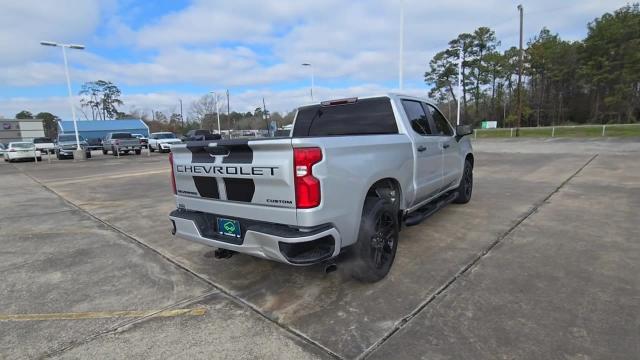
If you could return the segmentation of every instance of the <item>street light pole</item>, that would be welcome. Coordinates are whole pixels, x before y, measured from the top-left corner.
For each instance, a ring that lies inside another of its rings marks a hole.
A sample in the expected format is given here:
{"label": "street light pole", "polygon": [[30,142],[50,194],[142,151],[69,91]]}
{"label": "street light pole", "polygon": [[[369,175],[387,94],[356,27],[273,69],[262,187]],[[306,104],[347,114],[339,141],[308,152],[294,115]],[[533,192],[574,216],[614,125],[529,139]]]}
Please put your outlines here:
{"label": "street light pole", "polygon": [[520,129],[522,113],[522,99],[521,80],[523,68],[523,5],[518,5],[517,9],[519,10],[520,20],[520,25],[519,48],[519,67],[517,85],[517,106],[518,108],[517,113],[516,134],[518,138]]}
{"label": "street light pole", "polygon": [[400,27],[399,50],[399,89],[402,90],[403,88],[403,62],[404,40],[404,1],[400,0]]}
{"label": "street light pole", "polygon": [[73,123],[76,140],[77,151],[81,150],[77,125],[77,121],[76,117],[75,108],[73,104],[73,97],[71,88],[71,84],[66,53],[66,48],[70,48],[75,49],[82,50],[86,47],[84,45],[70,44],[61,44],[53,42],[47,41],[41,41],[40,44],[46,46],[61,47],[62,49],[64,64],[67,86],[69,102],[71,109]]}
{"label": "street light pole", "polygon": [[310,94],[311,100],[313,103],[314,96],[313,98],[314,80],[314,70],[312,64],[308,63],[303,63],[302,66],[305,66],[310,67],[311,71],[311,83]]}

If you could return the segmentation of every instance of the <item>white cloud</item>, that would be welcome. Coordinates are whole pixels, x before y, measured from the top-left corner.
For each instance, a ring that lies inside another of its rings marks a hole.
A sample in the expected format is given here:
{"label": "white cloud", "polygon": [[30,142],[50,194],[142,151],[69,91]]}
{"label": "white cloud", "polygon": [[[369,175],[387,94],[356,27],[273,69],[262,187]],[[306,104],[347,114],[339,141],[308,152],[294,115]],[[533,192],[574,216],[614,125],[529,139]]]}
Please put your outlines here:
{"label": "white cloud", "polygon": [[[147,18],[128,2],[113,0],[64,0],[52,2],[30,0],[5,2],[0,13],[0,48],[7,49],[0,58],[0,85],[25,88],[57,84],[64,90],[64,76],[59,51],[38,45],[38,41],[46,39],[73,42],[89,41],[87,50],[69,53],[73,83],[103,79],[122,85],[148,86],[197,85],[215,88],[241,88],[237,106],[248,106],[263,93],[281,109],[291,109],[296,105],[287,99],[304,90],[272,91],[268,89],[307,81],[310,70],[299,65],[304,62],[313,63],[319,93],[325,92],[327,97],[343,93],[356,96],[355,90],[366,90],[397,81],[399,0],[342,1],[338,0],[314,1],[287,0],[271,1],[244,0],[228,1],[196,0],[184,9],[156,18]],[[447,45],[448,41],[461,32],[471,32],[480,25],[494,28],[504,47],[517,45],[518,28],[516,7],[519,2],[508,0],[466,0],[439,2],[416,0],[405,0],[405,82],[420,84],[430,56]],[[626,1],[576,0],[559,2],[555,0],[522,0],[525,10],[525,39],[532,38],[544,25],[568,39],[576,40],[586,35],[586,23],[596,17],[624,5]],[[196,95],[150,92],[149,94],[127,95],[132,103],[151,108],[174,106],[176,96]],[[36,107],[57,109],[61,99],[13,99],[9,96],[0,102],[0,113],[12,114],[15,103],[28,108],[29,101]],[[92,47],[102,46],[100,54],[108,54],[109,46],[124,45],[133,55],[113,58],[92,52]],[[144,23],[134,28],[127,26],[122,16],[132,16]],[[100,23],[109,30],[95,34]],[[366,84],[361,89],[344,84]],[[61,106],[59,113],[65,114],[65,106]]]}
{"label": "white cloud", "polygon": [[[231,92],[230,97],[231,110],[241,112],[252,111],[257,107],[262,107],[262,100],[264,96],[267,108],[271,111],[288,112],[300,106],[311,102],[309,88],[299,88],[288,90],[279,91],[256,89],[252,89],[237,93]],[[131,94],[121,97],[125,104],[122,110],[127,111],[137,110],[150,114],[152,110],[166,113],[179,112],[179,99],[183,99],[183,111],[186,117],[189,113],[191,103],[199,98],[201,94],[169,92],[162,93],[149,93]],[[35,114],[39,112],[50,112],[62,118],[71,119],[71,113],[68,98],[55,96],[44,98],[32,98],[20,97],[0,99],[0,115],[6,117],[12,117],[21,110],[28,110]],[[393,90],[376,84],[364,84],[356,86],[339,88],[314,87],[314,100],[318,101],[356,96],[375,95],[380,95]],[[419,96],[426,96],[425,89],[412,88],[402,92]],[[74,102],[78,119],[86,119],[79,107],[79,97],[74,97]]]}

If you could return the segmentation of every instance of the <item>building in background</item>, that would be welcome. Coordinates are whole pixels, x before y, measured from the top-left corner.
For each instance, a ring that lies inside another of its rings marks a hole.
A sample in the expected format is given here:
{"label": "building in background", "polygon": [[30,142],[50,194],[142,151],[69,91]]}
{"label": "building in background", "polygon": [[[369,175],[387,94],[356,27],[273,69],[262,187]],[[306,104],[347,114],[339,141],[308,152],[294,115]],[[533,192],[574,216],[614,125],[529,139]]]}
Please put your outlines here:
{"label": "building in background", "polygon": [[13,141],[30,141],[38,137],[43,137],[45,136],[42,119],[0,119],[0,143],[6,144]]}
{"label": "building in background", "polygon": [[[147,137],[149,136],[149,128],[141,119],[128,119],[126,120],[107,120],[93,121],[89,120],[81,121],[77,121],[79,135],[87,140],[102,139],[109,133],[116,132],[128,132],[134,134],[141,134]],[[60,134],[75,134],[73,121],[59,121],[58,124]]]}

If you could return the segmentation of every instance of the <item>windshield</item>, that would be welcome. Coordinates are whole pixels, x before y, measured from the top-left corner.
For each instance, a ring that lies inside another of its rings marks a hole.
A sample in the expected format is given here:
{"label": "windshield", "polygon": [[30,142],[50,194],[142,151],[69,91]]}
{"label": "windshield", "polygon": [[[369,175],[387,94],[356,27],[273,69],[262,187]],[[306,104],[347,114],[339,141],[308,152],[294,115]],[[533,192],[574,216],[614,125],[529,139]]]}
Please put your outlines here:
{"label": "windshield", "polygon": [[13,148],[20,149],[30,149],[34,147],[34,146],[32,143],[22,142],[19,143],[13,143],[9,145]]}
{"label": "windshield", "polygon": [[176,138],[175,134],[171,133],[156,133],[154,135],[156,139],[174,139]]}
{"label": "windshield", "polygon": [[[69,142],[76,141],[76,139],[75,135],[61,135],[58,137],[58,141],[61,142]],[[81,136],[79,137],[80,141],[84,141],[84,138]]]}
{"label": "windshield", "polygon": [[129,133],[113,133],[111,138],[114,139],[129,139],[134,137]]}

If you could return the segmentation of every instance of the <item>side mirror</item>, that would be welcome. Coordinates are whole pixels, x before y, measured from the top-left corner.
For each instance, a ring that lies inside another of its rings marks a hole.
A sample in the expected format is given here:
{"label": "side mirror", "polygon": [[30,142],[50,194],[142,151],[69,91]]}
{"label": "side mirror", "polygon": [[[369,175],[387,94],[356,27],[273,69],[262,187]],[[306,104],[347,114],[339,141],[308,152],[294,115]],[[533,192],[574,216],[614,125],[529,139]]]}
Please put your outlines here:
{"label": "side mirror", "polygon": [[460,125],[456,126],[456,137],[458,140],[467,135],[469,135],[473,134],[473,130],[471,126],[472,125]]}

